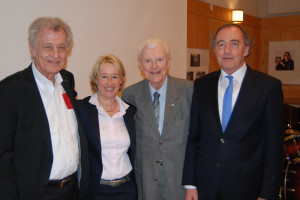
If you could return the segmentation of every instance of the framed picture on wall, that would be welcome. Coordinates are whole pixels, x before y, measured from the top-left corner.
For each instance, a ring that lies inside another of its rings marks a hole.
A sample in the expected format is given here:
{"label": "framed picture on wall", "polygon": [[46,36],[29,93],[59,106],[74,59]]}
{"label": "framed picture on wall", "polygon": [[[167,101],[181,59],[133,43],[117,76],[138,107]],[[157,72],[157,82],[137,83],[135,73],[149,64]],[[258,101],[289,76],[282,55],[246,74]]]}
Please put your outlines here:
{"label": "framed picture on wall", "polygon": [[192,71],[188,71],[186,74],[186,79],[189,80],[193,81],[194,80],[194,76]]}
{"label": "framed picture on wall", "polygon": [[269,42],[269,53],[268,72],[271,76],[275,77],[281,80],[283,84],[300,84],[300,40],[296,40],[294,41],[273,41]]}
{"label": "framed picture on wall", "polygon": [[187,79],[190,80],[194,81],[195,79],[200,77],[208,73],[209,63],[209,49],[192,48],[188,48],[187,51]]}
{"label": "framed picture on wall", "polygon": [[191,67],[200,67],[200,54],[195,53],[191,53],[190,64]]}

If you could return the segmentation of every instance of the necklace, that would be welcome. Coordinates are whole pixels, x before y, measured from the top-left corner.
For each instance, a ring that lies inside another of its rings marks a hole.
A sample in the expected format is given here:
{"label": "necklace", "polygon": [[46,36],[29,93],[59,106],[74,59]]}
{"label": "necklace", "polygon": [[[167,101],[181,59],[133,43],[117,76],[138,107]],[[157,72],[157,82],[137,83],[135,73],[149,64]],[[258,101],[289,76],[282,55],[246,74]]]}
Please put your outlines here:
{"label": "necklace", "polygon": [[105,110],[103,106],[103,108],[105,111],[106,112],[112,112],[116,110],[117,106],[116,100],[115,102],[114,100],[115,105],[113,110]]}

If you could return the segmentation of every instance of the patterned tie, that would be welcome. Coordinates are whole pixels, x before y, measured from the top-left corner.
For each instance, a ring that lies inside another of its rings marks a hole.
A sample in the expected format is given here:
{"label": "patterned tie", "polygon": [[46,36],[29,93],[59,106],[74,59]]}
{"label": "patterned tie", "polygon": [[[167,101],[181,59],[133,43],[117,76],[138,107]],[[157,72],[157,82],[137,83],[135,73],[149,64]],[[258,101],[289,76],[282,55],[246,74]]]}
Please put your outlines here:
{"label": "patterned tie", "polygon": [[229,79],[229,84],[225,92],[223,102],[222,120],[222,126],[223,132],[224,134],[227,125],[229,121],[231,115],[232,105],[232,100],[233,84],[232,85],[233,76],[226,76],[224,77]]}
{"label": "patterned tie", "polygon": [[154,96],[153,105],[154,109],[154,113],[156,121],[156,122],[159,128],[160,109],[160,105],[159,100],[160,94],[157,92],[156,92],[152,95]]}

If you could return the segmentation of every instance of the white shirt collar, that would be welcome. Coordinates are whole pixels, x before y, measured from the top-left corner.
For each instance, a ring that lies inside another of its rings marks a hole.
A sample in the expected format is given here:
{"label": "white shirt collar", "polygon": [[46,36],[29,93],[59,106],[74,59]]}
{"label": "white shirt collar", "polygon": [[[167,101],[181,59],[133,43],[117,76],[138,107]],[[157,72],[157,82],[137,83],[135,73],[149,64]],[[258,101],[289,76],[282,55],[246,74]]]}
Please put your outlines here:
{"label": "white shirt collar", "polygon": [[[246,73],[247,69],[246,63],[244,63],[242,67],[233,73],[232,75],[237,82],[241,83],[243,80]],[[222,83],[223,81],[228,74],[224,71],[222,70],[224,69],[221,69],[220,80]]]}
{"label": "white shirt collar", "polygon": [[[53,86],[53,83],[43,75],[39,72],[34,63],[33,61],[32,65],[32,69],[35,79],[39,84],[39,87],[40,85],[41,89],[44,89],[46,87],[51,86],[49,85]],[[57,73],[55,76],[55,85],[58,85],[62,83],[63,81],[63,80],[60,73]]]}
{"label": "white shirt collar", "polygon": [[[115,98],[119,105],[119,110],[121,110],[112,117],[118,117],[123,116],[126,112],[126,111],[128,108],[130,106],[123,101],[117,96]],[[101,113],[106,113],[104,109],[99,103],[97,95],[97,93],[96,93],[92,95],[89,101],[89,103],[90,103],[96,106],[98,111],[103,112]]]}

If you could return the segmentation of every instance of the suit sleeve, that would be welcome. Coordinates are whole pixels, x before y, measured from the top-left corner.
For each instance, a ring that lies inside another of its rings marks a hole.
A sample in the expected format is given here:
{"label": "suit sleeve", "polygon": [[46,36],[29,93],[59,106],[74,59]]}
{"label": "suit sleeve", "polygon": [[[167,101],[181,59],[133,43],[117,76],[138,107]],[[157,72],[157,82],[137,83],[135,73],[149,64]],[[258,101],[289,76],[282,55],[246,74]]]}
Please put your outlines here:
{"label": "suit sleeve", "polygon": [[264,119],[263,126],[265,149],[264,154],[265,160],[262,186],[261,191],[260,197],[268,199],[275,199],[278,197],[278,193],[281,177],[282,171],[284,150],[283,145],[284,130],[285,128],[284,124],[283,107],[283,96],[280,81],[276,81],[276,84],[274,84],[269,96],[267,104],[265,108],[264,115]]}
{"label": "suit sleeve", "polygon": [[13,91],[9,91],[4,84],[0,84],[0,95],[1,93],[0,102],[0,128],[1,126],[0,133],[0,199],[11,200],[19,199],[17,190],[16,181],[16,177],[14,165],[13,161],[14,151],[14,138],[17,127],[17,114],[13,99],[12,100]]}
{"label": "suit sleeve", "polygon": [[200,137],[199,129],[199,125],[198,121],[200,117],[199,112],[199,99],[198,101],[199,94],[197,91],[197,81],[196,81],[194,86],[194,90],[192,100],[190,116],[190,124],[189,133],[186,150],[185,157],[184,166],[183,170],[182,185],[191,185],[196,186],[196,178],[197,154]]}

